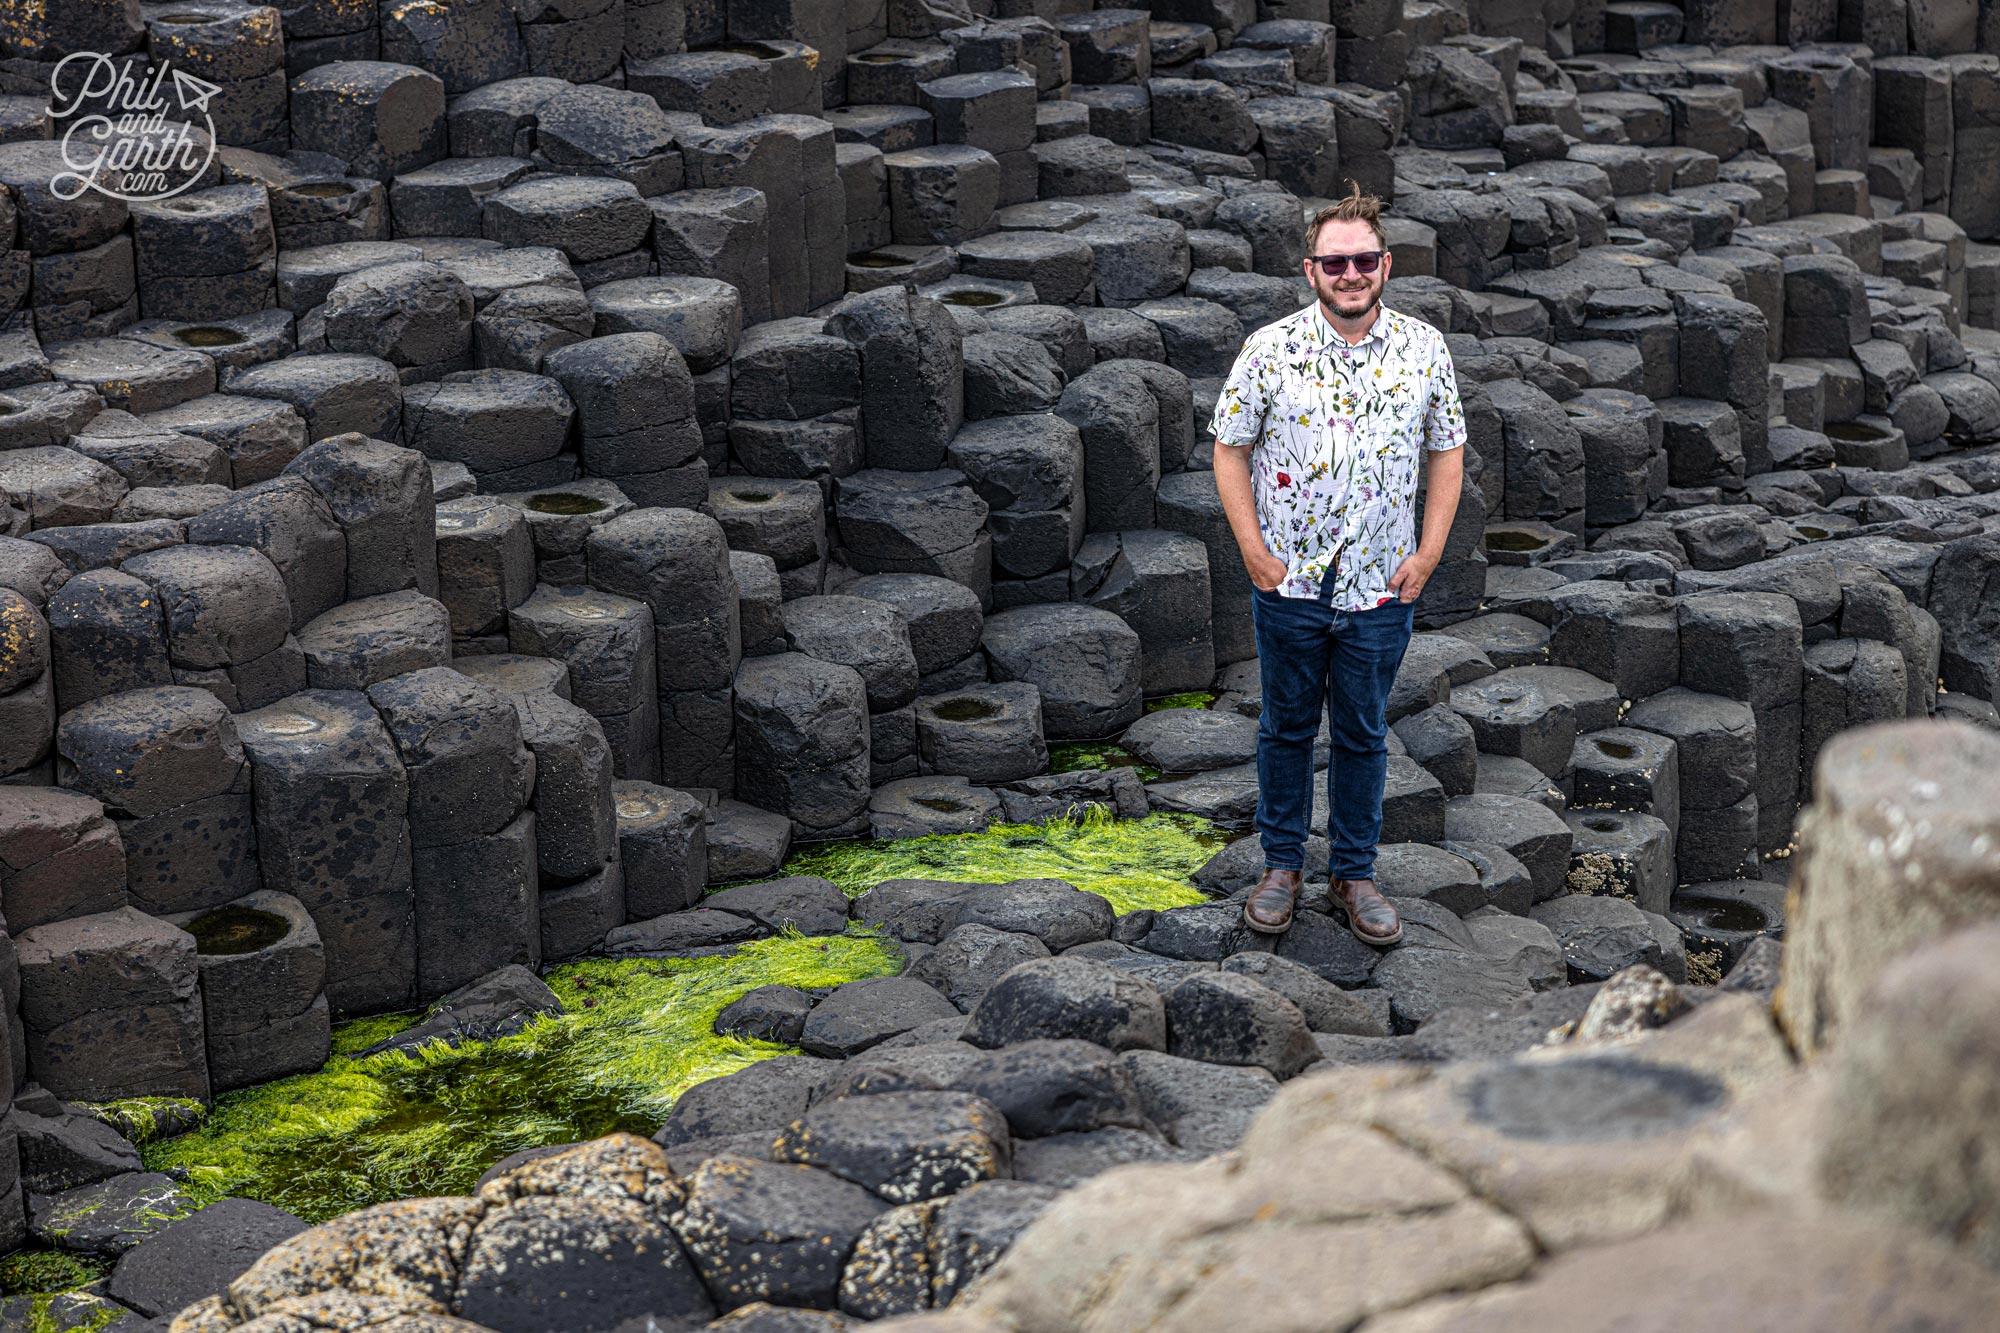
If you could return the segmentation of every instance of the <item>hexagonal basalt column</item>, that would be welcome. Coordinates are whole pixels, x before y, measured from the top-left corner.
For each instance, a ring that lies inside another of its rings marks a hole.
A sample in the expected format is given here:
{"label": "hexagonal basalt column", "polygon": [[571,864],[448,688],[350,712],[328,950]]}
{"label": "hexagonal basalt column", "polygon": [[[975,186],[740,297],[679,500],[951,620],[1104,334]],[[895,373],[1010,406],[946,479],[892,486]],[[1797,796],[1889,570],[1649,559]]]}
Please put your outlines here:
{"label": "hexagonal basalt column", "polygon": [[195,939],[210,1076],[216,1093],[320,1069],[331,1050],[329,1010],[324,991],[326,954],[313,920],[299,901],[287,894],[260,891],[216,908],[168,919]]}
{"label": "hexagonal basalt column", "polygon": [[409,1002],[415,984],[416,954],[408,814],[409,780],[393,740],[366,695],[357,692],[312,690],[237,719],[253,772],[264,887],[296,898],[313,919],[326,956],[326,992],[333,1008],[350,1013],[380,1012]]}
{"label": "hexagonal basalt column", "polygon": [[128,881],[135,904],[168,913],[221,904],[259,886],[248,768],[236,726],[222,703],[206,690],[175,686],[129,691],[97,699],[65,715],[58,731],[59,780],[99,798],[116,819],[126,848]]}
{"label": "hexagonal basalt column", "polygon": [[802,836],[835,837],[866,831],[866,808],[870,787],[870,739],[867,689],[860,674],[851,667],[792,652],[747,659],[735,677],[736,793],[752,804],[787,815]]}
{"label": "hexagonal basalt column", "polygon": [[210,1087],[204,1044],[195,941],[187,932],[129,907],[24,931],[17,941],[28,1076],[64,1099],[94,1102],[141,1096],[209,1097]]}

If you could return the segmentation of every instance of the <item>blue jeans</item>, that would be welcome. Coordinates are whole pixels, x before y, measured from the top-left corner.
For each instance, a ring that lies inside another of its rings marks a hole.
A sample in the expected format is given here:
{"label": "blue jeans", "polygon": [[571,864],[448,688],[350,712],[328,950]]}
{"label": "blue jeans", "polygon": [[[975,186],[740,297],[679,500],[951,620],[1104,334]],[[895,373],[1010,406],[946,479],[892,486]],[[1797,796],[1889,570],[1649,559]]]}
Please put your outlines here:
{"label": "blue jeans", "polygon": [[1381,825],[1386,766],[1386,701],[1412,634],[1414,605],[1396,601],[1361,612],[1340,611],[1331,607],[1331,569],[1317,599],[1295,599],[1253,588],[1253,620],[1263,693],[1257,755],[1259,790],[1256,822],[1267,867],[1301,869],[1312,806],[1313,750],[1323,706],[1328,720],[1332,756],[1328,768],[1330,875],[1342,879],[1372,879]]}

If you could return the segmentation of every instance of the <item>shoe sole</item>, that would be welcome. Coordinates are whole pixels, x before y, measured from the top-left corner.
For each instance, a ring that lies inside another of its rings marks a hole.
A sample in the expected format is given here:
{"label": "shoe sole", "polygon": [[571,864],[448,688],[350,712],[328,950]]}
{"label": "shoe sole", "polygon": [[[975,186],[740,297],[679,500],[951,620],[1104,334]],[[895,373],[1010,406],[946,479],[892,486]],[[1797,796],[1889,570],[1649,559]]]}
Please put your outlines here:
{"label": "shoe sole", "polygon": [[1288,931],[1291,924],[1289,920],[1281,926],[1262,925],[1245,916],[1243,920],[1244,926],[1252,932],[1267,935],[1280,935]]}

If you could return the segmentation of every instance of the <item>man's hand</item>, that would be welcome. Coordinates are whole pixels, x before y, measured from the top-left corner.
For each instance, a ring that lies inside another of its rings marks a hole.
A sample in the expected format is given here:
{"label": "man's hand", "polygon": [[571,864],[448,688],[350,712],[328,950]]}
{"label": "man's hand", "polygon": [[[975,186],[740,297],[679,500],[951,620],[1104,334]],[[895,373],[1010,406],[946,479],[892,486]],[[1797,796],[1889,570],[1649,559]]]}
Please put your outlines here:
{"label": "man's hand", "polygon": [[1266,550],[1259,554],[1245,554],[1245,567],[1251,581],[1255,587],[1268,592],[1274,590],[1288,574],[1288,567],[1285,562],[1279,559]]}
{"label": "man's hand", "polygon": [[1390,578],[1388,584],[1389,588],[1398,594],[1401,602],[1406,604],[1415,601],[1439,562],[1437,557],[1428,555],[1421,550],[1405,559]]}

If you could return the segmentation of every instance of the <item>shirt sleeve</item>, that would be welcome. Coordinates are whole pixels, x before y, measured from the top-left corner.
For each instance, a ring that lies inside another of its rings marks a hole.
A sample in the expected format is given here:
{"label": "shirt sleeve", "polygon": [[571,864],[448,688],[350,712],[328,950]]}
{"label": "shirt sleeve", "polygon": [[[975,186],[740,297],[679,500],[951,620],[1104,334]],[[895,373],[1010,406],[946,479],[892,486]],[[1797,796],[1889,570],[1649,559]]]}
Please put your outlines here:
{"label": "shirt sleeve", "polygon": [[1425,420],[1425,449],[1438,452],[1459,448],[1465,444],[1467,438],[1463,408],[1450,355],[1441,336],[1433,342],[1434,356],[1431,377],[1431,396]]}
{"label": "shirt sleeve", "polygon": [[1219,396],[1209,424],[1210,432],[1219,444],[1239,447],[1254,444],[1261,434],[1269,403],[1269,388],[1273,370],[1272,351],[1260,340],[1252,340],[1241,351]]}

